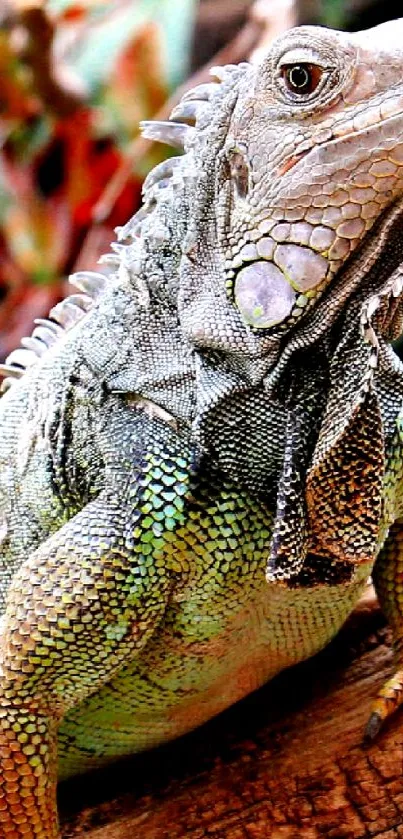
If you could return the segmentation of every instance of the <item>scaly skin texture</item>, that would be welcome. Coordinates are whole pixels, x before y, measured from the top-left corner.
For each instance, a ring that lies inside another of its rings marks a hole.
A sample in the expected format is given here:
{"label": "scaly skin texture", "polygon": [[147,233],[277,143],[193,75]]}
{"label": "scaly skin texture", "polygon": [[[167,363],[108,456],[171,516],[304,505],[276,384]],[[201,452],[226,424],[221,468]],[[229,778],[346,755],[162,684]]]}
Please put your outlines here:
{"label": "scaly skin texture", "polygon": [[145,134],[182,146],[186,154],[158,166],[146,181],[144,209],[122,229],[109,261],[115,271],[109,279],[83,272],[74,281],[87,294],[74,296],[54,309],[2,369],[14,382],[0,404],[1,613],[0,746],[0,834],[8,839],[57,839],[56,778],[86,770],[165,741],[191,729],[256,688],[280,670],[313,654],[334,636],[359,597],[371,569],[396,638],[396,672],[376,700],[367,733],[371,736],[401,701],[403,680],[402,628],[403,368],[390,345],[402,328],[403,102],[403,20],[354,36],[310,28],[296,29],[277,39],[261,66],[217,68],[214,82],[187,93],[168,124],[146,124]]}

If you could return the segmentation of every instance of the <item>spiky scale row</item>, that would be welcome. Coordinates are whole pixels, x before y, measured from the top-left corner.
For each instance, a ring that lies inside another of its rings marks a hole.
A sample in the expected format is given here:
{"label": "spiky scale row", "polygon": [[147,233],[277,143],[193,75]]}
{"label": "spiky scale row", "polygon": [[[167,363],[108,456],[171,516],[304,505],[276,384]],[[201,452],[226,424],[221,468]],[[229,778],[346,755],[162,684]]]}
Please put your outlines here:
{"label": "spiky scale row", "polygon": [[107,283],[107,278],[104,274],[86,271],[79,271],[70,276],[70,282],[79,289],[86,295],[95,300],[101,295],[105,288]]}
{"label": "spiky scale row", "polygon": [[3,392],[7,390],[15,379],[20,379],[24,372],[35,364],[59,341],[62,336],[79,322],[90,309],[105,287],[106,277],[100,273],[83,271],[71,276],[71,282],[85,293],[73,294],[54,306],[50,311],[48,319],[35,319],[35,327],[31,336],[22,338],[21,347],[11,352],[4,364],[0,365],[0,373],[4,378],[1,389]]}
{"label": "spiky scale row", "polygon": [[185,150],[188,141],[192,138],[194,130],[188,126],[181,123],[177,123],[165,121],[142,121],[140,124],[143,136],[147,139],[159,142],[171,146],[176,149]]}
{"label": "spiky scale row", "polygon": [[171,177],[172,177],[175,169],[181,162],[181,157],[170,157],[154,167],[146,177],[143,186],[143,194],[144,194],[159,181],[165,181]]}

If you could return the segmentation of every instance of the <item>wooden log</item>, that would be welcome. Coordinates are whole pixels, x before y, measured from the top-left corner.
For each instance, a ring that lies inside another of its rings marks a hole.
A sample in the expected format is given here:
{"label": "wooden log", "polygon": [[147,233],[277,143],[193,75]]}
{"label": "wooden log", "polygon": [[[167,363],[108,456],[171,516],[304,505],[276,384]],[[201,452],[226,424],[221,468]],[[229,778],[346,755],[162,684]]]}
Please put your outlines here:
{"label": "wooden log", "polygon": [[365,748],[361,737],[375,691],[389,673],[391,665],[390,636],[371,589],[335,641],[318,656],[280,675],[277,679],[192,734],[151,753],[139,755],[104,772],[64,784],[60,796],[64,839],[83,836],[87,839],[243,839],[369,839],[397,839],[403,835],[403,713],[390,721],[376,742]]}

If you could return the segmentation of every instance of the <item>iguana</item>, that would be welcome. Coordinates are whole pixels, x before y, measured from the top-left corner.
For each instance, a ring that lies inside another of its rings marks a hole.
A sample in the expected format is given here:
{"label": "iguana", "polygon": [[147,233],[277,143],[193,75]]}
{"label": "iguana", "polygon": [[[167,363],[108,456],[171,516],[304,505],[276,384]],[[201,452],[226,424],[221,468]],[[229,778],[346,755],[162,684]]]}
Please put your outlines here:
{"label": "iguana", "polygon": [[111,255],[112,277],[82,272],[73,280],[81,291],[53,309],[3,367],[9,386],[0,406],[1,545],[0,832],[7,839],[54,839],[58,834],[55,798],[56,777],[82,772],[183,734],[263,684],[278,671],[315,653],[333,637],[357,601],[371,572],[395,638],[396,671],[376,698],[366,733],[372,737],[403,696],[403,529],[403,366],[391,346],[403,325],[403,19],[354,35],[310,27],[293,29],[276,39],[260,66],[245,64],[214,69],[212,82],[187,92],[167,123],[145,123],[144,135],[183,148],[184,154],[161,163],[146,179],[143,209],[120,231]]}

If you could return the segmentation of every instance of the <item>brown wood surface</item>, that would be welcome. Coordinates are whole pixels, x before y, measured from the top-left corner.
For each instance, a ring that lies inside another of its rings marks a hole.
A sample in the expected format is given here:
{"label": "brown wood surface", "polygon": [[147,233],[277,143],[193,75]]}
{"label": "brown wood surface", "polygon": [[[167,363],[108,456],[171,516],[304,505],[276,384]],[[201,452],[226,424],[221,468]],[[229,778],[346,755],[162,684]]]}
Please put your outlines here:
{"label": "brown wood surface", "polygon": [[60,792],[63,838],[110,839],[285,839],[337,839],[373,837],[388,839],[403,837],[403,712],[390,722],[374,744],[363,746],[362,733],[376,689],[390,672],[389,633],[370,590],[337,639],[318,656],[279,676],[276,680],[192,734],[165,747],[120,763],[105,772],[64,784]]}

